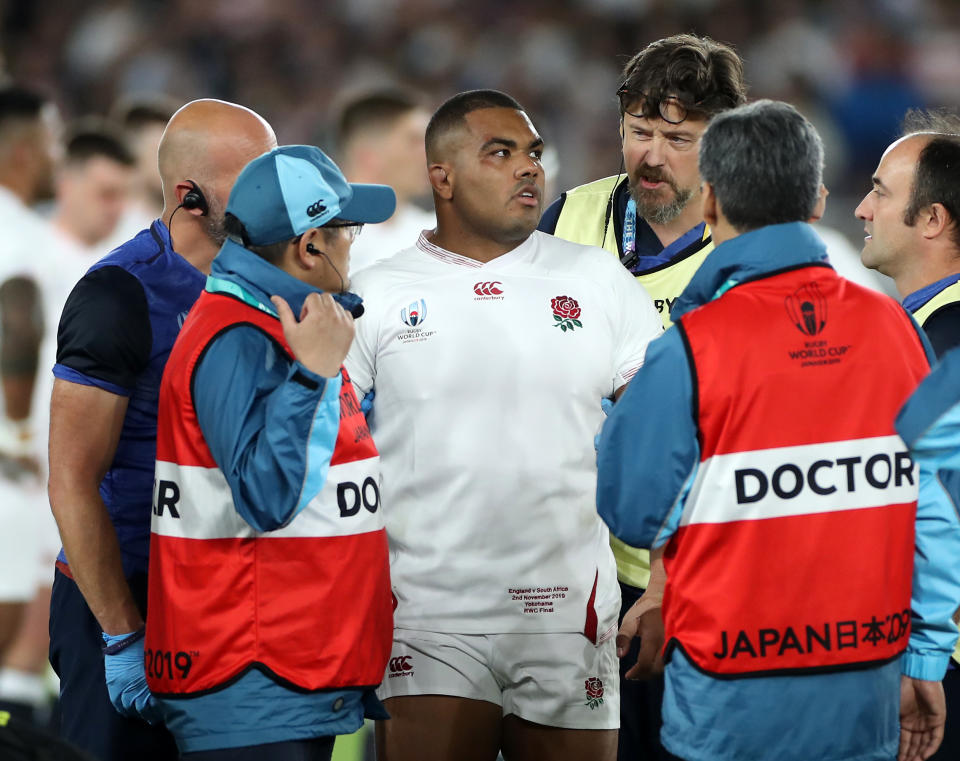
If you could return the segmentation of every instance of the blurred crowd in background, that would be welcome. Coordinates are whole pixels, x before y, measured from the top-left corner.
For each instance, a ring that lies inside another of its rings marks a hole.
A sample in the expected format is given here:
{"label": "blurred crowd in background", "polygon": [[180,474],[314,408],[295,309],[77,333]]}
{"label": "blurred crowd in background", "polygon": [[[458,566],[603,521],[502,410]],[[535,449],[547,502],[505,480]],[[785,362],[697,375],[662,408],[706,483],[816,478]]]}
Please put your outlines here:
{"label": "blurred crowd in background", "polygon": [[525,105],[553,152],[549,194],[616,171],[619,160],[616,99],[619,69],[630,55],[654,39],[688,30],[733,44],[744,59],[751,98],[768,97],[794,102],[818,127],[827,146],[827,183],[833,193],[825,221],[857,240],[861,226],[853,216],[855,201],[869,189],[869,176],[908,107],[954,105],[960,101],[960,4],[952,0],[617,0],[529,0],[522,4],[498,0],[470,3],[449,0],[185,0],[7,0],[1,4],[4,66],[10,78],[48,90],[67,118],[106,113],[123,96],[164,93],[182,102],[197,97],[219,97],[251,106],[276,125],[280,143],[312,142],[335,152],[332,127],[338,102],[349,92],[394,82],[423,91],[430,107],[458,91],[487,86],[507,91]]}

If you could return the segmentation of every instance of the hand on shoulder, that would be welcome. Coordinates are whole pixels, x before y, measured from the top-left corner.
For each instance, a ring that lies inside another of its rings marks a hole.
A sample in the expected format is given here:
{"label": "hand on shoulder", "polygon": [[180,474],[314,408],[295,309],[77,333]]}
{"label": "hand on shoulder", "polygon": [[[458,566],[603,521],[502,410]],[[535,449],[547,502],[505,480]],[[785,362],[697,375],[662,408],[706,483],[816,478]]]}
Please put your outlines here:
{"label": "hand on shoulder", "polygon": [[272,296],[271,300],[278,312],[285,337],[297,360],[312,372],[327,378],[336,376],[353,340],[355,329],[353,317],[340,306],[329,293],[311,293],[306,297],[298,320],[285,300],[278,296]]}

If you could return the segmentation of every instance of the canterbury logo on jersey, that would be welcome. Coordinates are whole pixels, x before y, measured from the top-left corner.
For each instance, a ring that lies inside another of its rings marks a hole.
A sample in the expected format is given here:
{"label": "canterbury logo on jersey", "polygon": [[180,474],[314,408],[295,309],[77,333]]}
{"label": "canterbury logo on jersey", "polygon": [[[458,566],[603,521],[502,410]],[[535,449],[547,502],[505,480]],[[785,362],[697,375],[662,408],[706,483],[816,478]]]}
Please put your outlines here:
{"label": "canterbury logo on jersey", "polygon": [[388,664],[388,668],[390,673],[390,678],[401,676],[413,675],[414,667],[411,662],[413,656],[406,655],[404,656],[398,656],[391,658]]}
{"label": "canterbury logo on jersey", "polygon": [[880,437],[716,455],[701,463],[681,521],[682,525],[764,519],[906,503],[917,500],[917,488],[913,462],[901,439],[896,436]]}
{"label": "canterbury logo on jersey", "polygon": [[493,296],[500,295],[504,292],[501,287],[502,283],[498,281],[487,281],[485,282],[478,282],[472,287],[476,295],[483,296]]}

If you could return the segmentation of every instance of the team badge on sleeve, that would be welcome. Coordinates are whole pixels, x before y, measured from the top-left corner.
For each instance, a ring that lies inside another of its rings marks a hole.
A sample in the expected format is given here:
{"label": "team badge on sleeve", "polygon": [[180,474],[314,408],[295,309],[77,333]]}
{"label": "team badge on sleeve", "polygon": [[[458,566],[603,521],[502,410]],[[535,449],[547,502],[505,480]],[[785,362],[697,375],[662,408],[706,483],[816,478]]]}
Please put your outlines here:
{"label": "team badge on sleeve", "polygon": [[576,327],[582,328],[583,326],[579,318],[581,314],[581,310],[577,301],[569,296],[563,295],[551,299],[551,306],[555,322],[554,326],[560,328],[563,332],[572,331]]}

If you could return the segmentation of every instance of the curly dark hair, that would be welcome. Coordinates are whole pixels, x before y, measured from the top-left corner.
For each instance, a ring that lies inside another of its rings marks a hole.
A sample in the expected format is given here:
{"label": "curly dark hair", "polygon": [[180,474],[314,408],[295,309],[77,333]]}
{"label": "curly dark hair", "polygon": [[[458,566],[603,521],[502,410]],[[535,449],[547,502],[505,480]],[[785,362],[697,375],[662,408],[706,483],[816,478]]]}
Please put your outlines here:
{"label": "curly dark hair", "polygon": [[743,77],[743,63],[732,47],[705,37],[700,37],[690,34],[680,34],[655,41],[633,56],[623,69],[622,84],[619,90],[621,119],[625,111],[639,108],[643,116],[651,118],[657,115],[660,101],[673,95],[687,110],[701,114],[709,118],[720,112],[744,104],[746,100],[746,87]]}

